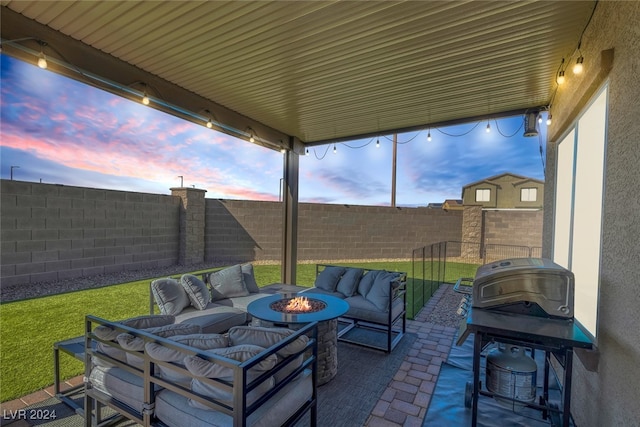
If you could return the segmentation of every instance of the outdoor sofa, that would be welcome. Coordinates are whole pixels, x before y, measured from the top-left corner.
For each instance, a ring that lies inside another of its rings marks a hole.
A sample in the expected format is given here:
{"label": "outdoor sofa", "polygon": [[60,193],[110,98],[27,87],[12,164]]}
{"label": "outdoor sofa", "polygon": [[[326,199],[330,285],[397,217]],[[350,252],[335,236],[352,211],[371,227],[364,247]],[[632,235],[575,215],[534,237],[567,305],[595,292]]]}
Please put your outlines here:
{"label": "outdoor sofa", "polygon": [[[322,264],[317,264],[314,287],[303,292],[307,294],[317,293],[334,296],[345,300],[349,305],[349,310],[338,320],[348,325],[339,331],[338,340],[391,352],[402,338],[406,331],[406,273]],[[349,331],[356,327],[379,331],[384,334],[384,344],[379,344],[375,341],[366,341],[350,337]]]}
{"label": "outdoor sofa", "polygon": [[306,289],[292,285],[274,284],[259,288],[255,280],[252,263],[234,265],[218,271],[203,274],[199,277],[189,274],[183,275],[179,278],[169,278],[156,279],[150,283],[150,300],[149,304],[150,314],[154,314],[156,304],[162,314],[175,316],[175,323],[187,323],[200,326],[203,333],[221,333],[234,326],[245,325],[251,320],[247,312],[247,307],[252,301],[278,292],[293,293]]}
{"label": "outdoor sofa", "polygon": [[110,407],[116,413],[144,426],[190,427],[203,426],[261,426],[292,425],[309,414],[311,426],[315,426],[317,417],[316,372],[316,345],[317,323],[310,323],[296,331],[284,328],[234,327],[225,334],[201,334],[198,326],[187,324],[175,324],[173,316],[163,315],[143,316],[118,322],[113,322],[88,315],[86,319],[85,340],[85,426],[98,426],[103,422],[101,407]]}

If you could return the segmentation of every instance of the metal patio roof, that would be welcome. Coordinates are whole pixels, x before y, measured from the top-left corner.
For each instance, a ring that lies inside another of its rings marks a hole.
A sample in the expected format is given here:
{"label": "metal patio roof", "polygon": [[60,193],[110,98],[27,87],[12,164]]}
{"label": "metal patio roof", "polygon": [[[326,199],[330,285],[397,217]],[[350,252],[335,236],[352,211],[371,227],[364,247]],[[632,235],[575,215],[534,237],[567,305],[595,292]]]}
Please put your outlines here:
{"label": "metal patio roof", "polygon": [[1,1],[3,52],[34,62],[42,48],[53,70],[137,100],[143,90],[152,97],[152,105],[198,123],[212,116],[217,128],[248,140],[252,133],[262,145],[291,147],[291,136],[308,145],[513,114],[549,105],[555,86],[555,77],[562,60],[574,61],[579,40],[597,2],[593,1],[236,1],[186,2],[166,1]]}

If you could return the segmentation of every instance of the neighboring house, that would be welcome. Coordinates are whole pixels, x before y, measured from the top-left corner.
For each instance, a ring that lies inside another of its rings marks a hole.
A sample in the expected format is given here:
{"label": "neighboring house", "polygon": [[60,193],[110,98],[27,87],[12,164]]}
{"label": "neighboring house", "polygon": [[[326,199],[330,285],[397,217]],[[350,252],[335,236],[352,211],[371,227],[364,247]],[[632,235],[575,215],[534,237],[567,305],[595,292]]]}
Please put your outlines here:
{"label": "neighboring house", "polygon": [[543,204],[544,182],[540,180],[510,173],[504,173],[499,175],[494,176],[468,184],[462,188],[462,197],[464,205],[479,205],[484,208],[501,209],[516,209],[520,208],[537,209],[543,209]]}
{"label": "neighboring house", "polygon": [[432,209],[442,209],[443,207],[443,203],[429,203],[427,207],[427,208]]}
{"label": "neighboring house", "polygon": [[459,199],[446,199],[442,205],[442,209],[447,211],[452,210],[463,210],[463,201]]}

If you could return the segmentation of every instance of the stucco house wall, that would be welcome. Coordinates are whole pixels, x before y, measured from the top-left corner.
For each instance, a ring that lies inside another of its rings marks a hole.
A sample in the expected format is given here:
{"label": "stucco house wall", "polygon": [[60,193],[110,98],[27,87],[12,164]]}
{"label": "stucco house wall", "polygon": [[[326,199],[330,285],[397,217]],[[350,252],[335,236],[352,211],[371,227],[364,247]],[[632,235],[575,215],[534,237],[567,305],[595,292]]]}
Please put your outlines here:
{"label": "stucco house wall", "polygon": [[[568,79],[556,96],[552,108],[553,120],[548,133],[543,244],[545,257],[553,257],[554,193],[557,180],[555,169],[558,143],[596,92],[608,81],[609,92],[604,173],[604,200],[593,200],[594,205],[603,208],[599,300],[597,332],[597,351],[574,356],[573,373],[572,414],[579,426],[640,426],[640,407],[637,394],[640,384],[640,317],[637,274],[640,255],[640,154],[639,146],[640,136],[640,77],[640,2],[621,1],[617,2],[599,2],[591,22],[584,33],[581,45],[581,52],[585,59],[585,70],[581,77]],[[602,52],[614,48],[614,56],[611,68],[602,59]]]}

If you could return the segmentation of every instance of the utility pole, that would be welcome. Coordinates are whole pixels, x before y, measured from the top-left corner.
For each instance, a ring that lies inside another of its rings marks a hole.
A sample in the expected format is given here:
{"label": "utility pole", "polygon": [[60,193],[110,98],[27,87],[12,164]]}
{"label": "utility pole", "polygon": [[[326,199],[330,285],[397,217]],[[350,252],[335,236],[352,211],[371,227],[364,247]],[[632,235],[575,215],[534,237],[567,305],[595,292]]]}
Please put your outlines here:
{"label": "utility pole", "polygon": [[392,179],[391,200],[391,207],[396,207],[396,180],[397,158],[397,135],[398,134],[394,133],[393,138],[393,144],[392,167]]}
{"label": "utility pole", "polygon": [[14,168],[20,168],[20,166],[10,166],[10,180],[13,180],[13,172]]}

